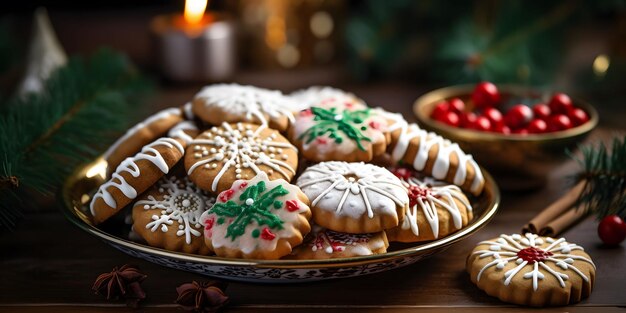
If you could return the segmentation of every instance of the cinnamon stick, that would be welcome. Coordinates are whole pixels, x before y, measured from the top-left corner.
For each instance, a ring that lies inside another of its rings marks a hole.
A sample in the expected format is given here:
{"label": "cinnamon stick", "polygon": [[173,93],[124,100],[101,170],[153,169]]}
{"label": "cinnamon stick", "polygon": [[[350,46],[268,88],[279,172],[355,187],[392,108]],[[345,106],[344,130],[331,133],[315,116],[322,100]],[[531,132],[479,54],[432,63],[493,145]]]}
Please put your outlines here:
{"label": "cinnamon stick", "polygon": [[526,224],[522,230],[523,233],[529,232],[539,234],[541,230],[545,228],[549,223],[557,218],[571,208],[583,191],[586,181],[587,180],[582,180],[561,197],[551,204],[536,216],[527,224]]}
{"label": "cinnamon stick", "polygon": [[576,207],[578,208],[573,208],[547,224],[546,226],[539,230],[539,235],[544,236],[555,236],[559,234],[568,228],[579,222],[583,217],[587,216],[587,211],[580,207]]}

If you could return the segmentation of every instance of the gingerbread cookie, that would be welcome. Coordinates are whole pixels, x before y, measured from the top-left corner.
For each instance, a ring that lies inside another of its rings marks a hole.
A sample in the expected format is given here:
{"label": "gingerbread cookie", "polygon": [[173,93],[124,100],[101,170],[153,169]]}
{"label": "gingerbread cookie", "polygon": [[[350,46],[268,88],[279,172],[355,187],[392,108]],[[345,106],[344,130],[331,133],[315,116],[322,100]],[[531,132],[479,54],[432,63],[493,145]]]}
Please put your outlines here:
{"label": "gingerbread cookie", "polygon": [[299,112],[296,116],[296,121],[289,130],[289,137],[300,149],[304,158],[316,162],[334,160],[351,162],[356,161],[370,162],[374,157],[384,153],[388,142],[388,137],[386,120],[371,109],[356,103],[347,102],[343,99],[332,98],[322,101],[319,105]]}
{"label": "gingerbread cookie", "polygon": [[372,164],[331,161],[317,164],[307,168],[297,180],[297,184],[310,199],[315,221],[316,224],[335,231],[350,233],[373,233],[395,227],[404,216],[409,203],[407,191],[400,180],[386,169]]}
{"label": "gingerbread cookie", "polygon": [[178,123],[183,120],[180,108],[169,108],[152,115],[143,121],[130,128],[127,132],[108,148],[103,157],[107,162],[107,173],[110,175],[124,159],[135,154],[140,151],[142,147],[167,133],[168,130]]}
{"label": "gingerbread cookie", "polygon": [[167,137],[162,137],[142,148],[142,150],[134,156],[127,158],[120,164],[112,175],[109,181],[101,185],[93,197],[90,206],[91,213],[95,224],[99,224],[115,214],[155,183],[164,175],[168,173],[173,166],[181,159],[184,153],[186,144],[183,140],[179,140]]}
{"label": "gingerbread cookie", "polygon": [[296,91],[289,95],[297,105],[299,109],[298,111],[309,108],[313,106],[316,106],[325,101],[335,101],[338,99],[342,99],[346,102],[363,108],[367,107],[364,101],[358,98],[353,94],[339,89],[327,86],[313,86],[308,88]]}
{"label": "gingerbread cookie", "polygon": [[372,233],[368,234],[355,234],[341,233],[330,230],[314,225],[312,231],[303,244],[297,247],[287,258],[290,259],[325,259],[353,257],[384,253],[386,252],[389,245],[385,232]]}
{"label": "gingerbread cookie", "polygon": [[230,189],[224,191],[218,197],[217,203],[208,211],[202,215],[201,222],[205,227],[205,241],[207,246],[219,256],[253,259],[277,259],[290,253],[294,247],[302,243],[304,236],[310,231],[311,227],[308,221],[311,215],[307,198],[298,187],[291,185],[284,180],[269,180],[266,174],[262,173],[250,180],[241,180],[235,181]]}
{"label": "gingerbread cookie", "polygon": [[189,181],[188,177],[182,178],[173,176],[162,178],[135,203],[132,211],[133,219],[133,230],[150,245],[156,247],[174,251],[198,254],[208,254],[209,250],[203,240],[203,226],[200,222],[200,216],[215,203],[215,199]]}
{"label": "gingerbread cookie", "polygon": [[198,135],[200,131],[194,122],[188,121],[184,121],[175,125],[168,133],[168,137],[184,141],[187,145],[191,143],[194,138]]}
{"label": "gingerbread cookie", "polygon": [[213,125],[219,125],[223,122],[234,123],[243,122],[261,125],[267,125],[271,128],[281,131],[285,131],[294,119],[292,112],[297,110],[292,100],[278,91],[274,91],[250,86],[244,86],[236,84],[217,84],[203,88],[195,97],[193,101],[192,111],[197,116],[203,120]]}
{"label": "gingerbread cookie", "polygon": [[410,171],[393,171],[402,181],[408,191],[409,201],[409,206],[404,219],[399,226],[385,231],[390,241],[409,242],[417,242],[433,240],[445,237],[467,225],[473,217],[471,204],[458,186],[438,183],[434,186],[426,180],[420,180]]}
{"label": "gingerbread cookie", "polygon": [[480,242],[467,259],[467,269],[473,282],[488,294],[506,302],[522,305],[537,306],[561,306],[575,303],[589,296],[592,290],[595,278],[595,266],[590,257],[581,246],[566,242],[564,238],[556,239],[528,233],[524,235],[501,235],[497,238]]}

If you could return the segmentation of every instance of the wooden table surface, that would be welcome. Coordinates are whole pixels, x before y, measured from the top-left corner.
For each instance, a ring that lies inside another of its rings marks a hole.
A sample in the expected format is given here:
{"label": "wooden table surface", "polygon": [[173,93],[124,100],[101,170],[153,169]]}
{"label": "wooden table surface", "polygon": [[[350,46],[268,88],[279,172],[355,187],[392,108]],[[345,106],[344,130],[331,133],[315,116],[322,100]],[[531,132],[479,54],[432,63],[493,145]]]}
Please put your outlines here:
{"label": "wooden table surface", "polygon": [[[477,242],[504,233],[518,233],[523,224],[567,189],[567,181],[564,177],[576,168],[572,161],[551,173],[549,184],[542,190],[530,192],[503,192],[500,211],[487,226],[468,239],[453,246],[443,253],[403,268],[363,277],[286,285],[271,285],[231,283],[226,291],[232,300],[227,311],[240,312],[308,312],[316,311],[337,312],[383,312],[447,311],[452,308],[461,312],[479,310],[487,312],[513,311],[526,309],[503,303],[485,294],[473,285],[464,269],[466,256]],[[148,297],[142,304],[142,308],[160,312],[175,311],[176,285],[193,280],[204,280],[202,276],[159,266],[129,256],[85,233],[64,219],[55,204],[47,204],[37,211],[28,213],[15,232],[0,234],[1,257],[0,266],[3,270],[0,280],[0,311],[14,312],[49,311],[78,312],[125,311],[123,304],[108,302],[102,297],[92,294],[91,285],[100,273],[110,271],[112,267],[128,263],[138,264],[148,276],[143,285]],[[616,248],[606,248],[601,245],[596,233],[596,222],[591,217],[563,234],[567,239],[585,247],[597,265],[596,287],[591,297],[572,307],[552,309],[554,311],[595,312],[600,308],[607,310],[622,310],[626,305],[626,292],[624,286],[626,270],[626,250],[623,245]],[[405,83],[378,83],[380,84],[341,86],[352,90],[369,102],[411,116],[411,104],[424,90]],[[198,86],[162,88],[153,102],[155,108],[181,104],[192,96]],[[242,76],[241,82],[288,89],[298,88],[298,84],[320,83],[285,79],[277,80],[290,83],[279,84],[258,75]],[[605,140],[612,135],[624,131],[600,127],[588,141]]]}

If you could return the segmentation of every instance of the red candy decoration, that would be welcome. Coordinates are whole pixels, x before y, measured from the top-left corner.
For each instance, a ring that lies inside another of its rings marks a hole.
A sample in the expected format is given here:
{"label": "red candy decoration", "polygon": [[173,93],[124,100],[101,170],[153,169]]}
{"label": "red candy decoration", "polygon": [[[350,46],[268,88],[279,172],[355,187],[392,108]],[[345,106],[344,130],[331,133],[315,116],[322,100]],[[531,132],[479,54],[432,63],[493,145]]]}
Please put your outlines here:
{"label": "red candy decoration", "polygon": [[496,86],[489,82],[482,82],[477,85],[473,91],[472,96],[472,101],[474,102],[474,106],[477,108],[495,107],[499,105],[501,99],[500,94]]}
{"label": "red candy decoration", "polygon": [[589,121],[589,117],[587,113],[583,110],[579,108],[573,108],[568,112],[568,116],[574,126],[578,126],[583,124]]}
{"label": "red candy decoration", "polygon": [[548,128],[547,124],[544,120],[538,119],[533,119],[529,124],[527,129],[529,134],[530,133],[535,134],[543,133],[547,132]]}
{"label": "red candy decoration", "polygon": [[487,117],[483,116],[479,116],[474,124],[474,129],[481,131],[490,131],[492,126],[490,121]]}
{"label": "red candy decoration", "polygon": [[290,200],[286,201],[286,207],[289,212],[293,212],[299,210],[299,206],[296,200]]}
{"label": "red candy decoration", "polygon": [[532,110],[535,118],[546,120],[551,114],[551,110],[550,110],[549,106],[546,105],[542,103],[535,105]]}
{"label": "red candy decoration", "polygon": [[465,109],[465,104],[461,99],[457,98],[452,98],[454,99],[449,100],[449,110],[454,112],[458,114],[461,114]]}
{"label": "red candy decoration", "polygon": [[215,218],[213,217],[209,219],[208,219],[205,224],[205,230],[211,230],[213,227],[215,222]]}
{"label": "red candy decoration", "polygon": [[484,116],[488,118],[491,123],[492,127],[495,128],[499,126],[504,124],[503,120],[503,116],[501,112],[498,109],[494,108],[488,108],[484,110],[483,115]]}
{"label": "red candy decoration", "polygon": [[239,186],[239,188],[240,190],[246,187],[247,187],[248,183],[244,181],[245,182],[242,182]]}
{"label": "red candy decoration", "polygon": [[477,119],[477,115],[475,113],[471,112],[462,112],[460,116],[460,127],[467,128],[473,128],[474,125]]}
{"label": "red candy decoration", "polygon": [[437,103],[431,114],[431,118],[435,120],[441,120],[445,114],[449,111],[449,106],[448,102],[444,101]]}
{"label": "red candy decoration", "polygon": [[552,114],[567,114],[568,111],[573,108],[573,105],[571,100],[569,96],[563,93],[555,93],[548,104]]}
{"label": "red candy decoration", "polygon": [[230,189],[222,192],[218,197],[221,202],[226,202],[231,199],[235,191],[231,189]]}
{"label": "red candy decoration", "polygon": [[605,244],[610,246],[614,246],[619,244],[626,239],[626,223],[623,219],[616,215],[609,215],[602,219],[598,226],[598,235]]}
{"label": "red candy decoration", "polygon": [[328,140],[326,138],[322,137],[318,137],[316,140],[317,143],[320,144],[327,144],[328,142]]}
{"label": "red candy decoration", "polygon": [[312,116],[313,114],[311,109],[305,109],[300,112],[300,115],[305,117],[308,116]]}
{"label": "red candy decoration", "polygon": [[414,185],[410,185],[408,190],[409,204],[410,207],[413,207],[418,204],[418,199],[425,199],[429,194],[430,196],[430,190],[419,186]]}
{"label": "red candy decoration", "polygon": [[517,104],[510,109],[506,114],[504,120],[507,126],[514,129],[521,128],[528,124],[533,117],[533,112],[528,106],[521,104]]}
{"label": "red candy decoration", "polygon": [[368,125],[373,129],[377,129],[376,130],[380,129],[381,125],[380,123],[375,121],[371,121]]}
{"label": "red candy decoration", "polygon": [[270,228],[264,227],[261,232],[260,237],[265,240],[272,240],[277,236],[268,229]]}
{"label": "red candy decoration", "polygon": [[558,114],[550,117],[548,124],[548,130],[552,132],[553,131],[558,131],[565,130],[573,127],[571,120],[566,115],[562,114]]}
{"label": "red candy decoration", "polygon": [[533,264],[536,262],[540,262],[544,261],[549,257],[553,255],[553,253],[534,247],[527,247],[517,252],[517,257],[523,260],[528,262],[529,264]]}
{"label": "red candy decoration", "polygon": [[442,122],[449,125],[454,127],[458,127],[460,124],[460,119],[458,114],[454,112],[450,111],[446,113],[445,114],[441,121]]}

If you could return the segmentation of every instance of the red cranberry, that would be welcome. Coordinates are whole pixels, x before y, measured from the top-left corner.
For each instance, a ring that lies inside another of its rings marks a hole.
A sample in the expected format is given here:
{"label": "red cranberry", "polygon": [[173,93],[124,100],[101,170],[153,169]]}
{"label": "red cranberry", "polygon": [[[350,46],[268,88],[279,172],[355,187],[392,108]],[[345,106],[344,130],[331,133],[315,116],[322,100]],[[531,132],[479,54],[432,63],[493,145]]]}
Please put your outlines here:
{"label": "red cranberry", "polygon": [[568,116],[574,126],[578,126],[583,124],[589,121],[589,117],[587,113],[583,110],[579,108],[574,108],[568,112]]}
{"label": "red cranberry", "polygon": [[492,125],[493,126],[500,125],[504,124],[503,120],[503,116],[501,112],[497,109],[495,108],[486,108],[483,113],[483,116],[487,117],[490,121]]}
{"label": "red cranberry", "polygon": [[441,121],[444,123],[454,127],[458,127],[460,124],[460,119],[458,114],[454,112],[450,111],[446,113]]}
{"label": "red cranberry", "polygon": [[489,82],[480,82],[475,88],[472,94],[472,99],[475,107],[478,108],[495,107],[499,105],[501,99],[500,94],[496,86]]}
{"label": "red cranberry", "polygon": [[550,107],[542,103],[535,105],[532,110],[535,118],[546,120],[551,114]]}
{"label": "red cranberry", "polygon": [[616,215],[609,215],[602,219],[598,226],[598,234],[601,240],[607,245],[612,246],[617,245],[623,241],[626,237],[626,224],[623,219]]}
{"label": "red cranberry", "polygon": [[531,109],[527,106],[522,104],[519,104],[512,107],[506,114],[504,120],[506,124],[510,127],[514,129],[521,128],[529,123],[533,117],[533,113]]}
{"label": "red cranberry", "polygon": [[490,121],[487,117],[483,116],[479,116],[474,124],[474,129],[481,131],[490,131],[492,126]]}
{"label": "red cranberry", "polygon": [[573,127],[571,120],[566,115],[562,114],[559,114],[551,116],[548,122],[548,130],[551,132],[565,130]]}
{"label": "red cranberry", "polygon": [[460,127],[467,128],[473,128],[474,125],[477,119],[477,115],[475,113],[471,112],[462,112],[460,116]]}
{"label": "red cranberry", "polygon": [[458,114],[464,112],[465,108],[465,104],[461,99],[457,98],[453,98],[448,101],[449,105],[449,110],[454,112]]}
{"label": "red cranberry", "polygon": [[431,113],[431,117],[432,119],[441,121],[441,120],[444,116],[449,110],[449,106],[448,102],[444,101],[443,101],[436,104],[435,107]]}
{"label": "red cranberry", "polygon": [[548,104],[552,114],[567,114],[567,113],[573,106],[572,102],[569,96],[563,93],[555,93]]}
{"label": "red cranberry", "polygon": [[495,132],[504,134],[506,135],[511,134],[511,129],[506,125],[503,124],[495,125],[492,130]]}
{"label": "red cranberry", "polygon": [[519,128],[521,129],[515,129],[511,132],[514,134],[521,135],[527,135],[529,134],[528,129],[524,128]]}
{"label": "red cranberry", "polygon": [[529,124],[527,129],[529,133],[534,134],[545,133],[548,129],[547,123],[544,120],[540,119],[533,119]]}

